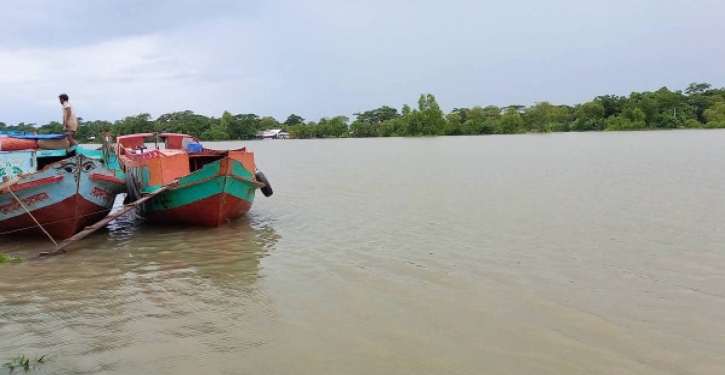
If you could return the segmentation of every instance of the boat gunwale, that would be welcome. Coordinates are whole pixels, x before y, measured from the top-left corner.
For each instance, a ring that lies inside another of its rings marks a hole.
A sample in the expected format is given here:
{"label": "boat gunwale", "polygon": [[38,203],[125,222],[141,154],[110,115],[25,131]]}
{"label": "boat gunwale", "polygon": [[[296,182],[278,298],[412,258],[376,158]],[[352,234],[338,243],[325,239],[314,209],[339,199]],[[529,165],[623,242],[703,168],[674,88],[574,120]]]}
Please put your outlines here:
{"label": "boat gunwale", "polygon": [[[219,174],[183,184],[179,181],[184,178],[187,178],[201,171],[201,168],[173,182],[168,185],[175,185],[168,190],[178,190],[187,187],[193,186],[220,178],[231,178],[251,184],[258,188],[263,188],[265,184],[233,173],[229,174]],[[165,185],[155,185],[151,186],[148,186],[142,189],[144,194],[148,194]],[[214,161],[206,165],[210,165],[214,163],[220,163],[225,159],[232,161],[237,161],[229,156],[225,156],[217,160]]]}

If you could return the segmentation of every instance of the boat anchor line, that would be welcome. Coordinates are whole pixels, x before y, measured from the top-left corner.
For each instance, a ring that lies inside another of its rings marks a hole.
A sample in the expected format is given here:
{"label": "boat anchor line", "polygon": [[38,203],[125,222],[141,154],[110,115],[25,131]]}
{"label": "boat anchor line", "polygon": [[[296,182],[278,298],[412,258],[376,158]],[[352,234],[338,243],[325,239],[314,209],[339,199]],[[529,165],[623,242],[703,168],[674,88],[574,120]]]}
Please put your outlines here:
{"label": "boat anchor line", "polygon": [[[25,227],[12,230],[3,232],[0,232],[0,235],[12,234],[32,229],[37,228],[37,225],[33,225],[31,226]],[[95,211],[82,215],[78,215],[77,218],[84,217],[93,216],[97,214],[111,211],[111,209],[105,209],[101,210]],[[46,226],[67,222],[75,220],[75,218],[70,218],[66,219],[50,222],[43,223]]]}
{"label": "boat anchor line", "polygon": [[6,190],[10,190],[13,186],[17,185],[23,176],[24,175],[19,175],[5,182],[0,183],[0,194],[4,192]]}
{"label": "boat anchor line", "polygon": [[53,238],[39,222],[32,213],[25,205],[17,196],[9,186],[7,190],[14,198],[18,203],[26,212],[30,217],[36,224],[56,246],[58,245],[54,238]]}

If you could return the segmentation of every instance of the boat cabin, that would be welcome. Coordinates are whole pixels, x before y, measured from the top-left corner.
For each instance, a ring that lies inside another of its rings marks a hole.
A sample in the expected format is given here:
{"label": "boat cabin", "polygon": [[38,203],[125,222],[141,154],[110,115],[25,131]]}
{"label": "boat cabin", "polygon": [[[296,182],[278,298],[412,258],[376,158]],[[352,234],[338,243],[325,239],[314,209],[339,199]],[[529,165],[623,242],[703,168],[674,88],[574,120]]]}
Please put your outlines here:
{"label": "boat cabin", "polygon": [[37,150],[33,149],[13,151],[0,151],[0,182],[5,182],[17,176],[36,172],[42,170],[48,165],[71,157],[76,156],[76,145],[68,149],[54,150]]}
{"label": "boat cabin", "polygon": [[[59,140],[65,141],[65,134],[45,134],[39,135],[34,133],[17,131],[13,132],[0,132],[0,182],[6,181],[18,176],[43,170],[47,166],[51,164],[77,155],[77,146],[67,148],[49,149],[48,145],[64,145]],[[43,146],[38,144],[44,142]]]}
{"label": "boat cabin", "polygon": [[148,188],[168,184],[190,174],[198,171],[207,164],[217,161],[236,152],[246,153],[245,149],[230,151],[220,151],[203,148],[196,137],[190,135],[175,133],[144,133],[121,136],[117,137],[117,152],[120,160],[127,172],[131,172],[143,188]]}

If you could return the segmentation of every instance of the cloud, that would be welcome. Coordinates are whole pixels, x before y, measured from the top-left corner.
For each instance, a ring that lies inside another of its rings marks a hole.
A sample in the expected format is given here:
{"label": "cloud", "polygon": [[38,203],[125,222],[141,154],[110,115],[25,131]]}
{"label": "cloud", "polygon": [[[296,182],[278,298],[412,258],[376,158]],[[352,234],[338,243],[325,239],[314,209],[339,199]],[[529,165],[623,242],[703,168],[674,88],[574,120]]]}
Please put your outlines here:
{"label": "cloud", "polygon": [[143,93],[145,89],[166,85],[173,83],[177,85],[198,72],[193,61],[187,60],[176,61],[164,51],[164,38],[157,36],[144,36],[113,40],[87,46],[68,48],[27,49],[12,51],[0,51],[0,70],[13,73],[0,76],[0,84],[4,87],[15,87],[13,91],[2,91],[3,96],[17,100],[34,101],[44,108],[58,105],[56,97],[60,92],[68,92],[75,100],[79,108],[101,105],[105,108],[108,104],[123,109],[113,103],[135,91]]}
{"label": "cloud", "polygon": [[207,38],[189,39],[185,33],[171,33],[120,38],[72,48],[61,47],[35,48],[6,51],[0,50],[0,71],[13,73],[0,75],[0,86],[15,88],[0,92],[4,102],[23,102],[39,108],[41,112],[54,116],[58,110],[57,95],[63,91],[69,94],[80,115],[85,118],[117,118],[142,112],[158,115],[169,111],[191,109],[212,114],[223,111],[226,106],[239,107],[238,100],[254,95],[255,86],[271,85],[275,77],[267,77],[263,83],[259,64],[251,55],[251,40],[245,48],[243,37],[236,37],[235,48],[211,37],[227,26],[218,25],[197,31],[195,35],[209,34]]}
{"label": "cloud", "polygon": [[82,117],[89,119],[113,119],[145,112],[156,116],[170,111],[190,109],[203,114],[219,116],[225,109],[235,113],[254,113],[282,118],[293,112],[310,119],[359,111],[383,105],[415,104],[418,93],[434,92],[445,110],[463,106],[518,103],[527,104],[542,100],[563,103],[583,102],[599,94],[626,94],[634,90],[655,90],[660,87],[683,88],[691,81],[706,81],[722,87],[725,74],[718,64],[725,55],[717,38],[725,31],[718,16],[725,10],[725,4],[715,0],[702,0],[694,4],[671,0],[589,2],[585,6],[574,0],[535,2],[520,0],[436,0],[266,1],[119,0],[111,2],[90,0],[27,0],[5,8],[0,15],[0,122],[57,120],[60,112],[56,97],[61,92],[68,92]]}

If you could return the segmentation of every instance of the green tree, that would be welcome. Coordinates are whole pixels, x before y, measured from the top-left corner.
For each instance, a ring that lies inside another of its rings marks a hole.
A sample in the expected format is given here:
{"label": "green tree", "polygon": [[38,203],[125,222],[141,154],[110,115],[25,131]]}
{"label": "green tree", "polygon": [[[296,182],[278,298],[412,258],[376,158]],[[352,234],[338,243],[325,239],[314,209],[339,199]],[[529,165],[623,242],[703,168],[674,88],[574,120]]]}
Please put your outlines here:
{"label": "green tree", "polygon": [[288,127],[288,132],[290,133],[290,137],[295,138],[301,139],[306,138],[310,138],[312,134],[311,128],[316,125],[312,122],[311,122],[307,124],[304,123],[291,126]]}
{"label": "green tree", "polygon": [[622,114],[618,116],[611,116],[606,121],[606,130],[611,131],[617,130],[621,131],[632,130],[643,130],[647,127],[645,122],[646,116],[642,109],[636,108],[627,110]]}
{"label": "green tree", "polygon": [[484,121],[481,129],[478,134],[493,134],[501,131],[501,127],[502,109],[499,107],[490,105],[483,108]]}
{"label": "green tree", "polygon": [[231,139],[240,140],[253,139],[259,127],[260,120],[258,116],[254,114],[238,114],[233,116],[233,121],[228,126],[228,132]]}
{"label": "green tree", "polygon": [[[356,113],[352,124],[345,115],[306,122],[299,115],[291,114],[282,125],[272,117],[260,117],[254,114],[232,115],[227,111],[219,118],[203,116],[190,110],[163,114],[153,121],[146,113],[127,117],[113,122],[97,120],[88,122],[80,118],[76,136],[79,140],[100,139],[105,131],[114,135],[157,131],[184,133],[210,140],[238,139],[252,139],[258,131],[279,128],[287,129],[294,138],[343,137],[351,135],[358,137],[425,136],[432,135],[460,135],[516,133],[531,131],[549,132],[558,131],[640,130],[650,128],[671,128],[724,127],[725,88],[717,89],[706,83],[692,83],[683,91],[672,91],[665,86],[653,92],[633,92],[628,96],[604,95],[573,107],[556,105],[543,101],[529,107],[516,104],[500,108],[495,106],[464,108],[455,108],[445,115],[432,94],[421,94],[415,109],[405,104],[400,111],[390,105]],[[63,132],[61,124],[56,121],[39,126],[23,122],[13,125],[0,122],[0,130],[51,133]]]}
{"label": "green tree", "polygon": [[149,114],[145,113],[134,116],[129,116],[115,122],[113,127],[116,135],[139,133],[149,132],[153,132],[156,127]]}
{"label": "green tree", "polygon": [[707,83],[690,83],[684,92],[688,95],[701,95],[705,93],[709,90],[711,89],[712,85],[711,85]]}
{"label": "green tree", "polygon": [[695,119],[703,123],[708,121],[704,116],[704,112],[716,102],[720,100],[725,100],[725,93],[723,93],[723,89],[713,90],[711,85],[706,83],[691,83],[685,91],[688,97],[688,103],[692,110]]}
{"label": "green tree", "polygon": [[627,97],[614,95],[605,95],[596,97],[595,100],[601,102],[604,109],[603,117],[607,118],[611,116],[617,116],[621,114],[625,107],[628,100]]}
{"label": "green tree", "polygon": [[96,120],[94,121],[86,121],[79,123],[79,129],[77,134],[77,138],[83,140],[89,141],[92,136],[94,142],[101,142],[103,134],[107,132],[110,133],[113,131],[113,124],[108,121],[104,121]]}
{"label": "green tree", "polygon": [[353,136],[354,137],[362,138],[367,137],[375,137],[380,136],[379,129],[379,124],[373,124],[357,120],[350,125],[350,129]]}
{"label": "green tree", "polygon": [[710,108],[704,111],[704,116],[707,120],[706,127],[709,128],[725,128],[725,101],[718,101],[713,104]]}
{"label": "green tree", "polygon": [[[382,122],[379,127],[380,131],[380,136],[385,137],[392,137],[403,136],[408,135],[408,125],[405,113],[403,116],[390,120]],[[410,109],[406,104],[403,108],[403,114],[407,111],[408,115],[411,113]]]}
{"label": "green tree", "polygon": [[686,119],[693,117],[693,113],[687,102],[687,97],[679,91],[670,91],[666,86],[653,93],[653,98],[657,105],[658,115],[653,126],[660,128],[675,128],[683,124]]}
{"label": "green tree", "polygon": [[380,128],[382,123],[396,119],[401,116],[397,109],[387,106],[381,106],[383,107],[362,112],[355,113],[356,118],[350,127],[354,137],[373,137],[382,135]]}
{"label": "green tree", "polygon": [[387,106],[383,106],[376,109],[355,113],[356,121],[364,122],[372,124],[379,124],[385,121],[392,120],[401,116],[396,108],[394,108]]}
{"label": "green tree", "polygon": [[219,141],[226,140],[230,139],[228,130],[229,126],[235,121],[230,112],[225,111],[219,121],[212,123],[209,129],[203,132],[201,138],[205,140]]}
{"label": "green tree", "polygon": [[700,128],[704,125],[698,121],[694,119],[689,119],[685,121],[684,127],[687,128]]}
{"label": "green tree", "polygon": [[525,127],[525,123],[520,113],[518,108],[512,107],[508,107],[502,116],[499,122],[498,126],[495,130],[496,133],[503,134],[507,134],[522,133],[526,131]]}
{"label": "green tree", "polygon": [[278,128],[280,124],[277,120],[272,117],[268,116],[261,118],[260,122],[259,123],[258,130],[268,130]]}
{"label": "green tree", "polygon": [[548,102],[540,102],[527,109],[524,115],[524,121],[528,130],[534,130],[542,132],[558,128],[569,121],[569,114],[567,109],[563,107],[553,105]]}
{"label": "green tree", "polygon": [[[196,114],[192,111],[188,110],[181,112],[175,112],[162,115],[155,122],[155,130],[158,131],[182,133],[188,134],[199,138],[205,131],[209,129],[212,123],[212,119],[202,115]],[[121,134],[129,134],[128,132],[118,133]]]}
{"label": "green tree", "polygon": [[404,107],[404,111],[403,117],[407,126],[407,131],[401,135],[411,135],[416,136],[423,135],[427,136],[432,135],[444,135],[446,126],[444,115],[435,98],[432,94],[422,94],[419,99],[418,104],[418,108],[413,110]]}
{"label": "green tree", "polygon": [[337,116],[328,120],[326,129],[325,134],[326,137],[332,137],[339,138],[348,136],[349,129],[348,126],[349,118],[345,116]]}
{"label": "green tree", "polygon": [[229,140],[229,135],[221,126],[217,124],[213,124],[209,129],[203,132],[200,138],[203,140],[216,141]]}
{"label": "green tree", "polygon": [[601,102],[595,100],[595,101],[588,102],[580,105],[575,109],[575,119],[573,125],[573,130],[578,131],[583,131],[602,130],[604,127],[604,108]]}
{"label": "green tree", "polygon": [[64,130],[63,126],[60,122],[54,121],[52,121],[48,124],[44,125],[37,129],[38,134],[59,134],[64,132]]}
{"label": "green tree", "polygon": [[287,126],[291,126],[295,125],[302,124],[304,123],[305,119],[295,114],[290,114],[286,120],[284,121],[283,125]]}
{"label": "green tree", "polygon": [[461,115],[457,113],[453,112],[446,115],[446,126],[444,132],[445,135],[460,135],[464,134],[463,130],[463,126]]}
{"label": "green tree", "polygon": [[[485,108],[477,106],[465,111],[457,111],[465,116],[462,127],[462,132],[467,135],[480,134],[490,134],[493,130],[487,126],[486,120],[489,118]],[[497,110],[496,115],[500,114]]]}

